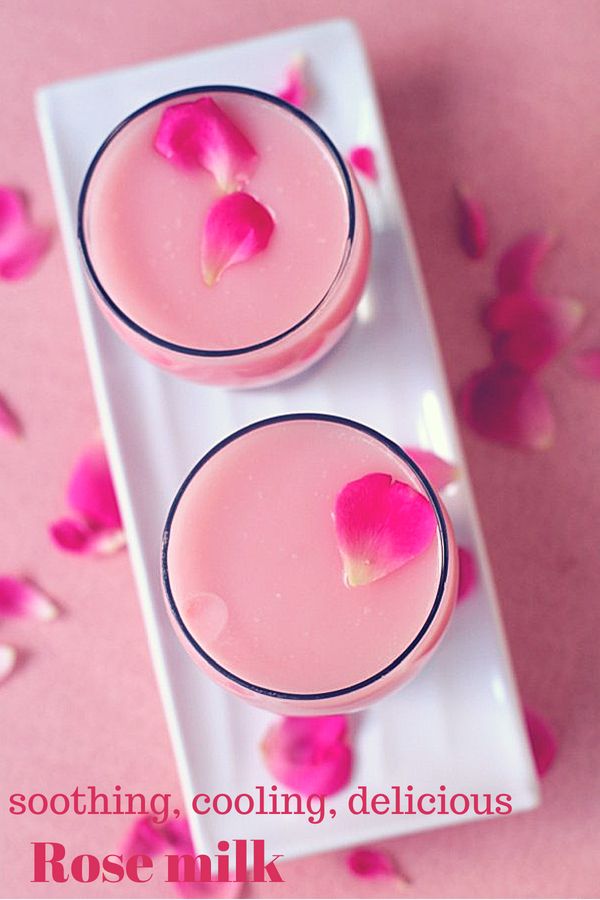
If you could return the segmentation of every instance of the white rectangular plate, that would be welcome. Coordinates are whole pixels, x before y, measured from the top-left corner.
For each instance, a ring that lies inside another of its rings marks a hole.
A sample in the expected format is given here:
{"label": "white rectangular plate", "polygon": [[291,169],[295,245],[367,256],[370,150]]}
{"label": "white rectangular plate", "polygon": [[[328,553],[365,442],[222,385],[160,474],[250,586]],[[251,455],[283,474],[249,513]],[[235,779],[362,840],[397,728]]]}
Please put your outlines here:
{"label": "white rectangular plate", "polygon": [[[331,21],[253,40],[47,87],[38,95],[38,113],[98,406],[124,519],[150,646],[186,798],[200,792],[236,794],[273,781],[260,760],[259,743],[272,717],[245,704],[214,685],[190,660],[171,629],[162,601],[159,568],[161,533],[170,501],[188,470],[212,445],[232,431],[262,417],[294,411],[330,412],[357,419],[408,445],[421,444],[458,463],[462,476],[448,503],[460,542],[475,550],[481,576],[476,594],[459,607],[438,653],[412,684],[361,715],[355,736],[356,762],[351,785],[365,784],[374,792],[397,784],[435,793],[441,783],[450,791],[509,793],[516,811],[531,808],[538,803],[538,785],[524,728],[488,562],[457,435],[453,412],[402,199],[399,194],[371,78],[359,36],[348,21]],[[310,111],[343,152],[357,143],[373,146],[381,179],[365,190],[374,232],[373,265],[369,288],[350,333],[324,361],[288,383],[262,390],[234,392],[185,383],[141,360],[114,335],[95,306],[82,271],[76,243],[76,201],[84,172],[99,143],[122,117],[154,97],[187,86],[206,83],[235,83],[273,91],[292,56],[305,52],[318,94]],[[291,857],[463,821],[470,816],[350,816],[343,793],[334,799],[338,817],[313,826],[303,816],[191,817],[196,845],[211,848],[224,836],[264,838],[270,850]]]}

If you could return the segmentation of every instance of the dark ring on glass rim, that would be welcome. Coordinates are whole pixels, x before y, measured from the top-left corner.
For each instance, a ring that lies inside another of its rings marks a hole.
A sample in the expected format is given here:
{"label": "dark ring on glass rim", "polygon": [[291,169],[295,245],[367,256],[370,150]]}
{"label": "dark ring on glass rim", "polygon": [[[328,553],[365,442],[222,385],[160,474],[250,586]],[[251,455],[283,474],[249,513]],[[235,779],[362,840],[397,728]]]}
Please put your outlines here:
{"label": "dark ring on glass rim", "polygon": [[[188,641],[204,660],[223,676],[244,688],[259,694],[284,700],[315,701],[338,697],[356,692],[373,684],[392,672],[417,646],[427,633],[440,606],[447,580],[449,551],[447,528],[439,501],[431,485],[421,470],[399,445],[370,427],[344,417],[320,413],[292,413],[270,417],[241,428],[221,441],[205,454],[189,473],[180,487],[171,505],[163,533],[161,567],[163,585],[171,611]],[[276,423],[301,420],[326,421],[348,426],[366,434],[383,444],[404,462],[416,475],[433,507],[441,540],[442,550],[441,569],[437,592],[430,612],[418,634],[403,652],[384,668],[368,678],[344,688],[317,693],[295,693],[276,690],[253,684],[231,672],[220,664],[204,650],[189,631],[182,618],[172,594],[168,571],[168,548],[172,522],[179,503],[189,484],[196,474],[210,459],[231,442],[256,429]]]}
{"label": "dark ring on glass rim", "polygon": [[[81,187],[77,211],[77,235],[80,248],[90,279],[103,301],[122,322],[142,337],[162,347],[178,353],[208,358],[237,356],[259,350],[281,341],[309,321],[324,305],[344,272],[349,259],[355,234],[356,212],[353,189],[347,167],[341,155],[329,137],[318,124],[301,110],[278,97],[259,90],[231,85],[209,85],[181,89],[156,98],[128,115],[113,129],[97,150],[88,168]],[[280,334],[249,346],[223,350],[207,350],[183,346],[154,335],[125,314],[105,290],[95,270],[87,244],[84,222],[85,204],[89,187],[95,170],[105,151],[121,131],[132,121],[154,107],[167,101],[193,94],[205,93],[235,93],[253,96],[285,109],[308,126],[325,145],[336,163],[344,185],[348,204],[349,223],[346,244],[341,262],[326,293],[313,308],[302,319]]]}

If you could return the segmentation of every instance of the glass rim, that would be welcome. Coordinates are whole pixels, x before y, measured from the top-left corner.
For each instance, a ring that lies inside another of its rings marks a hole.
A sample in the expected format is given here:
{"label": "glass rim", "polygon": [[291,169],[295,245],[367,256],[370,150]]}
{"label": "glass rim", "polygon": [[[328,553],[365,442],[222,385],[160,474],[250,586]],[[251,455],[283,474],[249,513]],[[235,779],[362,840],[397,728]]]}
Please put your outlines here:
{"label": "glass rim", "polygon": [[[266,418],[250,424],[232,433],[216,444],[195,464],[182,483],[170,507],[162,537],[161,567],[162,583],[170,610],[185,637],[191,646],[211,667],[228,680],[254,693],[275,699],[310,702],[337,698],[356,693],[374,684],[393,672],[416,648],[428,633],[442,602],[448,578],[449,562],[449,547],[448,530],[440,502],[432,486],[420,468],[399,445],[371,427],[348,418],[322,413],[291,413]],[[402,652],[383,668],[367,678],[346,687],[321,692],[305,693],[283,691],[254,684],[224,667],[206,651],[191,633],[183,620],[172,592],[169,578],[168,551],[172,524],[179,504],[189,485],[198,472],[209,460],[232,442],[257,429],[282,422],[307,420],[331,422],[355,429],[377,440],[405,463],[418,479],[434,509],[441,546],[440,576],[433,604],[419,632]]]}
{"label": "glass rim", "polygon": [[[356,222],[356,206],[353,187],[347,166],[332,140],[314,120],[301,110],[281,98],[260,90],[241,86],[216,84],[184,88],[159,96],[133,111],[116,125],[97,149],[86,171],[79,194],[77,210],[77,239],[88,275],[101,300],[121,322],[140,336],[154,344],[177,353],[189,356],[213,358],[239,356],[257,351],[283,341],[315,316],[331,296],[347,266],[355,236]],[[153,108],[171,100],[195,94],[234,93],[249,95],[272,104],[292,114],[311,130],[327,149],[338,169],[346,196],[348,212],[348,233],[340,264],[327,290],[314,307],[301,319],[285,330],[271,337],[250,345],[229,349],[204,349],[182,345],[153,334],[125,313],[105,289],[93,263],[85,231],[86,200],[95,171],[105,152],[122,131],[134,120]]]}

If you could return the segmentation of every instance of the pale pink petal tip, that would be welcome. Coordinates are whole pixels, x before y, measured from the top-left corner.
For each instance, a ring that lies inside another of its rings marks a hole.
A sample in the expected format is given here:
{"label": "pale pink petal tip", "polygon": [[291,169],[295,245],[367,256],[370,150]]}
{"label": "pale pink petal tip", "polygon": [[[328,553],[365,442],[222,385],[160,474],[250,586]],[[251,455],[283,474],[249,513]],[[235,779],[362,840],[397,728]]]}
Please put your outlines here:
{"label": "pale pink petal tip", "polygon": [[540,777],[544,776],[553,764],[557,751],[557,742],[555,734],[544,718],[532,710],[525,710],[525,718],[537,770]]}
{"label": "pale pink petal tip", "polygon": [[455,190],[458,208],[458,222],[460,243],[466,255],[473,259],[479,259],[483,257],[489,245],[489,230],[486,212],[484,206],[468,190],[461,186],[457,186]]}
{"label": "pale pink petal tip", "polygon": [[574,370],[579,374],[586,378],[600,382],[600,347],[595,347],[581,351],[573,357],[572,364]]}
{"label": "pale pink petal tip", "polygon": [[464,419],[480,436],[506,445],[529,449],[546,449],[552,445],[555,432],[554,414],[544,390],[531,376],[518,370],[498,365],[494,365],[470,375],[463,387],[459,397],[459,409]]}
{"label": "pale pink petal tip", "polygon": [[531,289],[534,285],[534,280],[539,266],[555,242],[555,238],[553,234],[545,232],[527,234],[509,247],[502,256],[498,264],[496,276],[498,287],[501,293],[506,293]]}
{"label": "pale pink petal tip", "polygon": [[350,587],[357,587],[384,577],[407,563],[426,549],[433,539],[436,529],[435,513],[429,500],[409,485],[395,480],[388,474],[372,473],[345,485],[336,498],[334,516],[338,545],[344,566],[346,584]]}
{"label": "pale pink petal tip", "polygon": [[257,153],[250,142],[234,123],[210,97],[203,97],[198,100],[171,105],[164,110],[154,141],[156,151],[176,165],[187,170],[203,168],[212,174],[221,189],[226,192],[234,191],[248,182],[257,161]]}
{"label": "pale pink petal tip", "polygon": [[435,490],[440,491],[456,480],[458,476],[458,470],[456,466],[450,463],[433,453],[433,452],[414,447],[405,447],[406,452],[422,471]]}
{"label": "pale pink petal tip", "polygon": [[349,151],[348,158],[353,168],[368,179],[375,182],[378,178],[378,172],[374,152],[372,148],[368,146],[356,146]]}
{"label": "pale pink petal tip", "polygon": [[346,716],[324,716],[318,717],[284,717],[270,727],[267,732],[261,748],[266,766],[278,782],[305,795],[313,794],[330,795],[339,791],[349,782],[352,769],[352,751],[348,741],[348,721]]}
{"label": "pale pink petal tip", "polygon": [[278,92],[276,96],[294,106],[301,108],[305,107],[310,99],[312,94],[309,83],[308,74],[308,68],[306,58],[302,55],[297,55],[285,71],[282,87]]}
{"label": "pale pink petal tip", "polygon": [[467,548],[458,546],[459,579],[458,584],[457,601],[459,603],[466,599],[472,592],[477,582],[477,569],[474,556]]}
{"label": "pale pink petal tip", "polygon": [[15,280],[24,277],[32,272],[48,247],[49,241],[49,232],[33,224],[30,219],[22,193],[0,185],[0,279]]}
{"label": "pale pink petal tip", "polygon": [[0,643],[0,683],[7,679],[13,671],[16,665],[17,655],[15,648],[8,644]]}
{"label": "pale pink petal tip", "polygon": [[367,847],[359,847],[349,852],[346,858],[347,865],[350,871],[359,878],[370,879],[385,878],[394,880],[399,887],[405,886],[409,883],[405,876],[400,871],[393,857],[385,851]]}
{"label": "pale pink petal tip", "polygon": [[580,301],[567,297],[543,297],[531,291],[520,291],[501,295],[489,303],[484,313],[484,324],[492,333],[492,349],[497,360],[526,372],[535,372],[553,360],[566,346],[580,327],[585,316],[585,307]]}
{"label": "pale pink petal tip", "polygon": [[210,209],[204,226],[201,255],[203,279],[209,287],[218,282],[224,271],[232,266],[249,260],[257,254],[265,250],[269,243],[274,229],[274,220],[269,210],[251,195],[243,192],[238,192],[224,196],[215,202]]}
{"label": "pale pink petal tip", "polygon": [[0,394],[0,434],[13,438],[22,436],[22,427],[20,421],[15,413],[4,398]]}
{"label": "pale pink petal tip", "polygon": [[8,576],[0,576],[0,617],[29,618],[36,619],[40,621],[50,621],[58,616],[58,607],[48,595],[37,585],[30,580]]}

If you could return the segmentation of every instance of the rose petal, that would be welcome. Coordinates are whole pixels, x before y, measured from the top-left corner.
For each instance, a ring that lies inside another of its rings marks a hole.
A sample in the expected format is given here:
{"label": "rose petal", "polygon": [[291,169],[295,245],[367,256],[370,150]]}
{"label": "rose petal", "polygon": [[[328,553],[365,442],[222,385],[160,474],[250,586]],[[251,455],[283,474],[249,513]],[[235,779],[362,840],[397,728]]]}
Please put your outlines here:
{"label": "rose petal", "polygon": [[394,859],[388,852],[368,847],[359,847],[352,850],[346,857],[347,866],[352,873],[358,877],[367,879],[380,878],[387,878],[394,879],[399,886],[408,885],[408,881],[400,871]]}
{"label": "rose petal", "polygon": [[548,233],[532,233],[526,235],[511,245],[502,256],[498,264],[496,276],[498,287],[501,293],[509,293],[532,288],[537,270],[542,261],[555,242],[554,236]]}
{"label": "rose petal", "polygon": [[0,617],[31,618],[41,621],[50,621],[58,616],[58,607],[41,588],[29,580],[10,576],[0,576]]}
{"label": "rose petal", "polygon": [[525,714],[526,723],[538,774],[543,777],[553,764],[557,751],[557,742],[555,734],[544,718],[534,711],[526,709]]}
{"label": "rose petal", "polygon": [[10,437],[20,437],[22,433],[22,427],[18,418],[5,399],[0,394],[0,434]]}
{"label": "rose petal", "polygon": [[30,222],[23,196],[14,190],[0,185],[0,278],[7,280],[16,280],[27,275],[32,271],[47,248],[49,241],[49,232],[36,226]]}
{"label": "rose petal", "polygon": [[438,456],[432,452],[420,448],[410,447],[404,447],[406,452],[422,471],[430,483],[436,491],[440,491],[457,479],[458,472],[457,467]]}
{"label": "rose petal", "polygon": [[542,297],[531,292],[519,292],[500,296],[491,302],[484,313],[484,322],[493,334],[492,346],[495,357],[501,362],[528,372],[537,371],[557,356],[569,342],[582,323],[585,313],[584,304],[571,298]]}
{"label": "rose petal", "polygon": [[349,781],[352,768],[352,752],[347,740],[347,718],[343,716],[326,717],[284,717],[268,729],[262,747],[265,763],[273,776],[282,784],[305,795],[314,793],[326,796],[341,790]]}
{"label": "rose petal", "polygon": [[257,153],[249,141],[233,122],[210,97],[202,97],[195,101],[171,105],[164,110],[154,141],[154,148],[172,163],[186,169],[204,168],[212,174],[223,191],[230,192],[247,183],[257,161]]}
{"label": "rose petal", "polygon": [[307,63],[306,58],[302,55],[297,55],[292,61],[285,71],[284,76],[283,84],[281,88],[277,93],[278,97],[292,105],[301,108],[305,107],[311,96],[312,92],[310,88],[307,73]]}
{"label": "rose petal", "polygon": [[343,562],[346,582],[349,587],[356,587],[379,579],[404,565],[428,548],[436,529],[435,513],[429,500],[406,483],[393,480],[392,476],[381,473],[372,473],[345,485],[336,498],[334,516],[338,544]]}
{"label": "rose petal", "polygon": [[0,683],[6,680],[15,668],[17,655],[15,648],[7,644],[2,643],[0,646]]}
{"label": "rose petal", "polygon": [[457,602],[460,602],[467,598],[475,587],[477,580],[477,569],[474,556],[466,547],[458,546],[458,553],[459,577],[457,597]]}
{"label": "rose petal", "polygon": [[210,286],[219,280],[223,272],[231,266],[248,260],[258,253],[266,249],[274,228],[274,221],[268,209],[248,193],[241,192],[224,196],[214,203],[209,211],[204,228],[202,243],[202,272],[205,283]]}
{"label": "rose petal", "polygon": [[508,445],[532,449],[546,449],[553,443],[555,428],[554,416],[548,398],[538,383],[526,373],[499,365],[493,365],[472,374],[462,388],[459,398],[459,409],[465,421],[482,437]]}
{"label": "rose petal", "polygon": [[584,350],[575,355],[572,361],[573,369],[579,374],[585,377],[596,381],[600,381],[600,348],[595,347]]}
{"label": "rose petal", "polygon": [[130,856],[134,854],[146,854],[152,857],[156,856],[164,851],[169,844],[165,832],[154,823],[150,815],[137,817],[121,847],[121,851],[124,857]]}
{"label": "rose petal", "polygon": [[122,524],[107,458],[102,444],[95,444],[86,449],[78,460],[71,475],[67,489],[67,501],[73,510],[81,515],[91,526],[109,529],[120,529]]}
{"label": "rose petal", "polygon": [[353,168],[370,180],[375,181],[379,178],[373,149],[368,146],[356,146],[349,151],[348,158]]}
{"label": "rose petal", "polygon": [[467,256],[473,259],[481,259],[489,246],[489,231],[486,212],[482,204],[463,186],[456,186],[455,193],[458,209],[458,222],[460,243]]}
{"label": "rose petal", "polygon": [[126,546],[125,532],[121,529],[95,528],[86,523],[65,517],[52,523],[49,527],[49,532],[52,542],[61,550],[77,554],[88,554],[102,556],[114,555]]}

